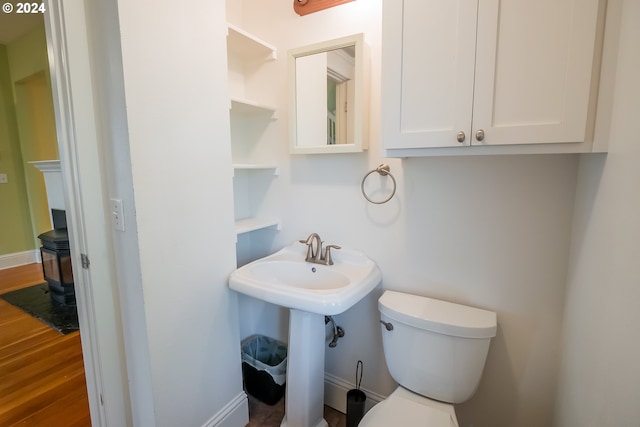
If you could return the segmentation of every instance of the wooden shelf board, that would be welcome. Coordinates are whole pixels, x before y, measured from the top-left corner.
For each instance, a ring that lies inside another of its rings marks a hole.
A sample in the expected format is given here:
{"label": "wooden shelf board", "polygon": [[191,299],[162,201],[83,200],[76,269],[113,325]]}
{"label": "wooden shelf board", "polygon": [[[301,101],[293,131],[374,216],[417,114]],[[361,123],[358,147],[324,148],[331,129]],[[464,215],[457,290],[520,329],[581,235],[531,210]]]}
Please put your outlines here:
{"label": "wooden shelf board", "polygon": [[231,96],[231,111],[235,113],[244,114],[266,114],[270,115],[272,119],[277,119],[277,112],[275,107],[257,102],[249,99]]}
{"label": "wooden shelf board", "polygon": [[244,219],[236,220],[235,225],[237,235],[243,234],[245,233],[262,229],[275,227],[278,230],[280,230],[280,220],[275,219],[255,218],[246,218]]}
{"label": "wooden shelf board", "polygon": [[232,24],[228,23],[227,42],[229,52],[237,55],[247,60],[254,60],[258,61],[273,60],[277,59],[277,51],[276,47],[270,44]]}

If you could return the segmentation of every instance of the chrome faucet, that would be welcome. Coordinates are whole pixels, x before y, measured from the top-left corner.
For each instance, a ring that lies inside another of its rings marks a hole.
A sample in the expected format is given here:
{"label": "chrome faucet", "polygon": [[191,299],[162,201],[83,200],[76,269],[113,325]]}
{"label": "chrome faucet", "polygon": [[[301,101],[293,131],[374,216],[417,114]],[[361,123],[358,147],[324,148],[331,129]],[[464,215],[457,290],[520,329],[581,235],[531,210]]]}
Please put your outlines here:
{"label": "chrome faucet", "polygon": [[[326,265],[333,265],[330,249],[341,249],[341,247],[337,245],[329,245],[323,250],[322,245],[323,243],[320,237],[317,233],[311,233],[306,240],[300,240],[299,242],[307,245],[307,250],[305,260],[307,262]],[[315,241],[315,247],[313,246]]]}
{"label": "chrome faucet", "polygon": [[[316,233],[311,233],[306,240],[300,240],[300,243],[303,243],[307,245],[307,251],[305,261],[310,262],[315,262],[312,260],[315,260],[321,252],[322,248],[322,242],[320,236]],[[314,242],[316,243],[315,248],[314,247]]]}

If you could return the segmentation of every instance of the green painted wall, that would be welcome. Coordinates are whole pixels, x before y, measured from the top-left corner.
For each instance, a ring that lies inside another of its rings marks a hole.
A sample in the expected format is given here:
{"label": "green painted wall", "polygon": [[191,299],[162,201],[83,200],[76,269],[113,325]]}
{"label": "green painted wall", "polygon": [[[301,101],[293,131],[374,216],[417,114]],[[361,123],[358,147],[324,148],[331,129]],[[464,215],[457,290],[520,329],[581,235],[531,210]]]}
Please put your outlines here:
{"label": "green painted wall", "polygon": [[[37,235],[51,228],[50,219],[43,176],[41,172],[27,162],[33,161],[58,159],[57,142],[47,56],[45,30],[41,25],[2,49],[2,64],[0,68],[2,75],[2,88],[0,92],[2,106],[0,124],[4,132],[0,139],[0,173],[6,173],[10,176],[6,191],[2,192],[0,184],[0,212],[0,221],[0,255],[38,248]],[[8,151],[6,157],[1,154],[4,150]]]}
{"label": "green painted wall", "polygon": [[0,172],[8,175],[8,184],[0,184],[0,255],[25,251],[35,249],[35,244],[32,232],[32,224],[27,195],[16,117],[13,100],[13,93],[6,47],[0,44]]}
{"label": "green painted wall", "polygon": [[44,72],[47,76],[47,82],[49,78],[48,60],[46,44],[46,37],[43,25],[35,28],[18,39],[10,43],[7,47],[7,51],[12,81],[15,83],[28,78],[39,72]]}

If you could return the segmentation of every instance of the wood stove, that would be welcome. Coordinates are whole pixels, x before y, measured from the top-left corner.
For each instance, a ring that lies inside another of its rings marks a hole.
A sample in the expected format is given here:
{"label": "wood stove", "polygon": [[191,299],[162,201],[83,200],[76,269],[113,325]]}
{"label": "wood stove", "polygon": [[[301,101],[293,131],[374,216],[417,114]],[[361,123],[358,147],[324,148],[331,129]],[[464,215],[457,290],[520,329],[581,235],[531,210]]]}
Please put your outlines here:
{"label": "wood stove", "polygon": [[61,210],[52,209],[52,213],[54,229],[47,232],[43,233],[38,236],[42,243],[41,250],[43,273],[49,289],[51,298],[58,303],[69,305],[74,305],[76,304],[71,258],[65,212]]}

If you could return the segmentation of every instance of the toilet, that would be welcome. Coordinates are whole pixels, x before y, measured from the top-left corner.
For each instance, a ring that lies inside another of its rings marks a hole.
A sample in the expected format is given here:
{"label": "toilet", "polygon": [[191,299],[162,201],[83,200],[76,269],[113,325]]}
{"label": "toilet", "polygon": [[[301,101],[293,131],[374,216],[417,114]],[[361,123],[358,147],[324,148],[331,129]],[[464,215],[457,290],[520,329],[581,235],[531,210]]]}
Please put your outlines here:
{"label": "toilet", "polygon": [[459,427],[453,405],[467,401],[475,392],[481,378],[491,339],[496,335],[497,324],[496,313],[489,311],[415,295],[386,290],[378,302],[381,319],[384,353],[388,369],[399,386],[388,398],[374,406],[359,423],[359,427],[417,426],[426,427]]}

